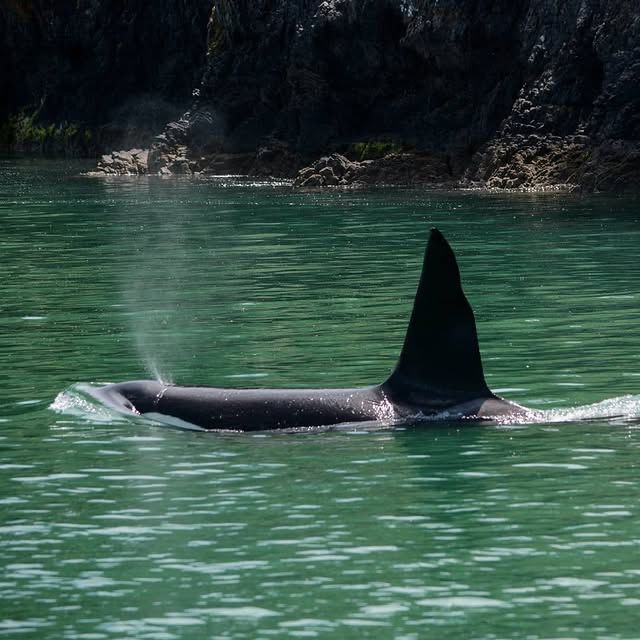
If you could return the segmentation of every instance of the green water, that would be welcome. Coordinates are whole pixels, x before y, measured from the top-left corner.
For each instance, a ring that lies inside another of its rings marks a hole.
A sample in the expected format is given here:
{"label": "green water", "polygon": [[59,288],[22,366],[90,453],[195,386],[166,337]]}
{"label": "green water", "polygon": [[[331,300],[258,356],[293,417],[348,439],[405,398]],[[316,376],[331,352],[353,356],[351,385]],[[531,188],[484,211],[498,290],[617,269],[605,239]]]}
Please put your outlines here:
{"label": "green water", "polygon": [[[387,191],[293,194],[287,187],[222,180],[92,179],[77,177],[79,165],[1,161],[0,180],[0,637],[45,639],[364,638],[540,639],[637,638],[640,619],[640,269],[640,202],[628,197]],[[441,227],[458,254],[465,290],[475,309],[487,382],[507,398],[548,412],[543,423],[509,426],[414,425],[402,428],[303,434],[218,435],[183,431],[124,419],[84,400],[77,384],[159,376],[179,383],[230,386],[353,386],[380,382],[392,367],[401,345],[429,226]]]}

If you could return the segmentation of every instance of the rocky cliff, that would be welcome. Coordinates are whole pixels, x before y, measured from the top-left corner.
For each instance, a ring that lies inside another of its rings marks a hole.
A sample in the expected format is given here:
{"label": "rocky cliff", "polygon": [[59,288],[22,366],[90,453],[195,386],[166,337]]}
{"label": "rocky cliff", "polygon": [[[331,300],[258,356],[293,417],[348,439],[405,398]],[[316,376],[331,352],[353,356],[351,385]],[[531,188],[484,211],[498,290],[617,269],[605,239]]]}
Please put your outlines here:
{"label": "rocky cliff", "polygon": [[70,3],[51,0],[4,0],[0,5],[0,137],[3,142],[58,151],[94,152],[107,146],[148,144],[152,135],[187,108],[193,90],[201,80],[206,51],[206,31],[212,0],[160,0],[153,2],[134,0],[107,2],[103,0],[76,0]]}
{"label": "rocky cliff", "polygon": [[[98,0],[58,3],[48,0],[9,0],[0,6],[0,55],[11,62],[0,71],[10,99],[4,114],[28,103],[50,121],[81,120],[95,123],[136,121],[136,129],[152,129],[162,121],[172,120],[155,139],[149,154],[149,170],[180,173],[236,171],[290,176],[316,158],[337,152],[347,156],[330,167],[351,167],[340,174],[338,183],[351,180],[476,185],[519,188],[568,185],[591,189],[636,188],[640,183],[640,15],[636,0],[217,0],[108,3]],[[303,174],[315,185],[336,183],[325,160]],[[175,120],[169,114],[188,102],[189,109]]]}
{"label": "rocky cliff", "polygon": [[216,0],[208,23],[207,62],[196,106],[159,141],[152,158],[160,168],[171,161],[170,147],[181,145],[183,159],[202,170],[230,154],[245,168],[288,173],[295,164],[330,151],[340,151],[354,159],[354,150],[375,142],[399,150],[407,163],[430,157],[442,168],[441,180],[501,187],[549,186],[568,183],[590,189],[638,186],[640,173],[640,13],[632,0]]}

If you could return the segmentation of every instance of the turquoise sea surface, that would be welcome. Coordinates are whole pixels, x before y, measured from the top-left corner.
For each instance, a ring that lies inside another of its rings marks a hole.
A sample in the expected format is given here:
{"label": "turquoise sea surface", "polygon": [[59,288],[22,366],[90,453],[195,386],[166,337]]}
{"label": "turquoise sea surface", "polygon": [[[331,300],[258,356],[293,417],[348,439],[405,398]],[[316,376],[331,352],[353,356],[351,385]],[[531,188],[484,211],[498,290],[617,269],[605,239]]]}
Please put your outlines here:
{"label": "turquoise sea surface", "polygon": [[[0,637],[46,640],[327,638],[424,639],[638,639],[640,629],[640,198],[630,196],[416,191],[397,189],[295,193],[286,185],[236,179],[86,178],[83,164],[0,159]],[[182,430],[116,415],[88,398],[85,385],[153,377],[177,383],[243,387],[343,387],[380,383],[393,367],[402,343],[430,227],[439,227],[457,252],[465,291],[475,311],[487,383],[506,398],[546,412],[533,424],[477,425],[444,422],[305,433],[216,434]]]}

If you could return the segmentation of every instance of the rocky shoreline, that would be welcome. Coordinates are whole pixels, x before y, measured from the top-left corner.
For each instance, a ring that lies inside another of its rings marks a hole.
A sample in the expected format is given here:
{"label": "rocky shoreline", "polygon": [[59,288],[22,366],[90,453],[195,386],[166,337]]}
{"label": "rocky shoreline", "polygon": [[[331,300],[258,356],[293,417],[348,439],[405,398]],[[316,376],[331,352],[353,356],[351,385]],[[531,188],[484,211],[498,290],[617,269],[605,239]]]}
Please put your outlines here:
{"label": "rocky shoreline", "polygon": [[640,47],[640,22],[633,4],[622,0],[541,0],[531,3],[461,1],[455,3],[348,0],[256,0],[251,3],[227,0],[215,3],[209,19],[206,69],[191,108],[156,137],[149,150],[148,173],[170,175],[231,173],[292,179],[296,189],[344,188],[384,185],[490,189],[611,191],[640,189]]}
{"label": "rocky shoreline", "polygon": [[386,154],[379,158],[359,161],[350,159],[341,153],[331,153],[307,164],[297,159],[302,168],[296,168],[296,159],[289,158],[283,163],[274,162],[271,154],[262,149],[262,154],[270,159],[266,162],[261,160],[261,154],[219,154],[190,158],[188,146],[181,145],[161,151],[136,149],[115,151],[102,156],[95,169],[86,175],[94,177],[147,175],[168,176],[201,176],[238,175],[290,181],[294,189],[309,190],[330,188],[411,187],[435,189],[472,189],[531,191],[559,190],[596,192],[637,190],[640,183],[640,145],[628,141],[596,146],[583,136],[561,138],[532,136],[527,139],[518,138],[489,145],[464,168],[455,167],[447,155],[410,152],[397,152]]}

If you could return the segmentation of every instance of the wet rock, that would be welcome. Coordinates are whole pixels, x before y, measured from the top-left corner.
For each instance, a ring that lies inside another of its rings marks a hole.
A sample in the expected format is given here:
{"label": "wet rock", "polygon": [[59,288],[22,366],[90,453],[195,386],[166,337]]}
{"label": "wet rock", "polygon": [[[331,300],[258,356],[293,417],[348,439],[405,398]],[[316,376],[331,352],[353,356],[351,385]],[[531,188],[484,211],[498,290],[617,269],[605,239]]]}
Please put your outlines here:
{"label": "wet rock", "polygon": [[299,171],[296,177],[295,182],[300,186],[305,183],[307,179],[314,175],[316,175],[316,171],[314,167],[305,167]]}
{"label": "wet rock", "polygon": [[313,173],[306,178],[302,182],[294,181],[294,187],[313,188],[318,187],[327,186],[322,176],[318,173]]}
{"label": "wet rock", "polygon": [[189,139],[188,135],[191,112],[187,112],[177,121],[168,123],[162,132],[154,138],[149,152],[148,165],[149,173],[167,175],[173,173],[185,173],[185,168],[188,167],[187,151]]}
{"label": "wet rock", "polygon": [[114,151],[109,154],[104,154],[98,162],[97,167],[87,175],[95,176],[116,175],[142,175],[148,173],[148,150],[136,148],[135,149]]}
{"label": "wet rock", "polygon": [[322,177],[323,183],[327,186],[333,186],[338,185],[339,181],[334,172],[332,168],[328,166],[326,166],[319,171],[319,175]]}
{"label": "wet rock", "polygon": [[322,157],[310,166],[299,170],[293,184],[294,188],[341,187],[388,186],[435,186],[451,188],[457,185],[457,176],[452,175],[450,163],[444,154],[392,153],[374,160],[352,161],[340,154],[333,154]]}
{"label": "wet rock", "polygon": [[311,165],[300,170],[294,180],[294,187],[311,187],[334,186],[338,185],[344,177],[349,169],[355,170],[359,164],[350,161],[341,154],[330,154],[332,155],[322,157]]}
{"label": "wet rock", "polygon": [[294,180],[294,187],[312,187],[335,186],[352,182],[351,180],[346,180],[347,176],[351,176],[357,174],[363,167],[362,163],[352,162],[343,155],[335,153],[330,155],[321,157],[310,166],[302,168],[297,174]]}
{"label": "wet rock", "polygon": [[582,136],[568,136],[564,137],[531,135],[532,136],[514,135],[497,139],[489,144],[479,152],[461,180],[462,186],[484,187],[502,189],[556,189],[573,190],[577,188],[584,188],[586,175],[589,166],[593,163],[596,147],[589,138]]}
{"label": "wet rock", "polygon": [[207,108],[193,108],[178,120],[167,124],[162,132],[155,137],[151,145],[149,156],[149,173],[158,173],[164,168],[163,175],[168,173],[184,175],[205,171],[212,162],[212,158],[220,154],[226,155],[219,134],[220,124],[216,114]]}

